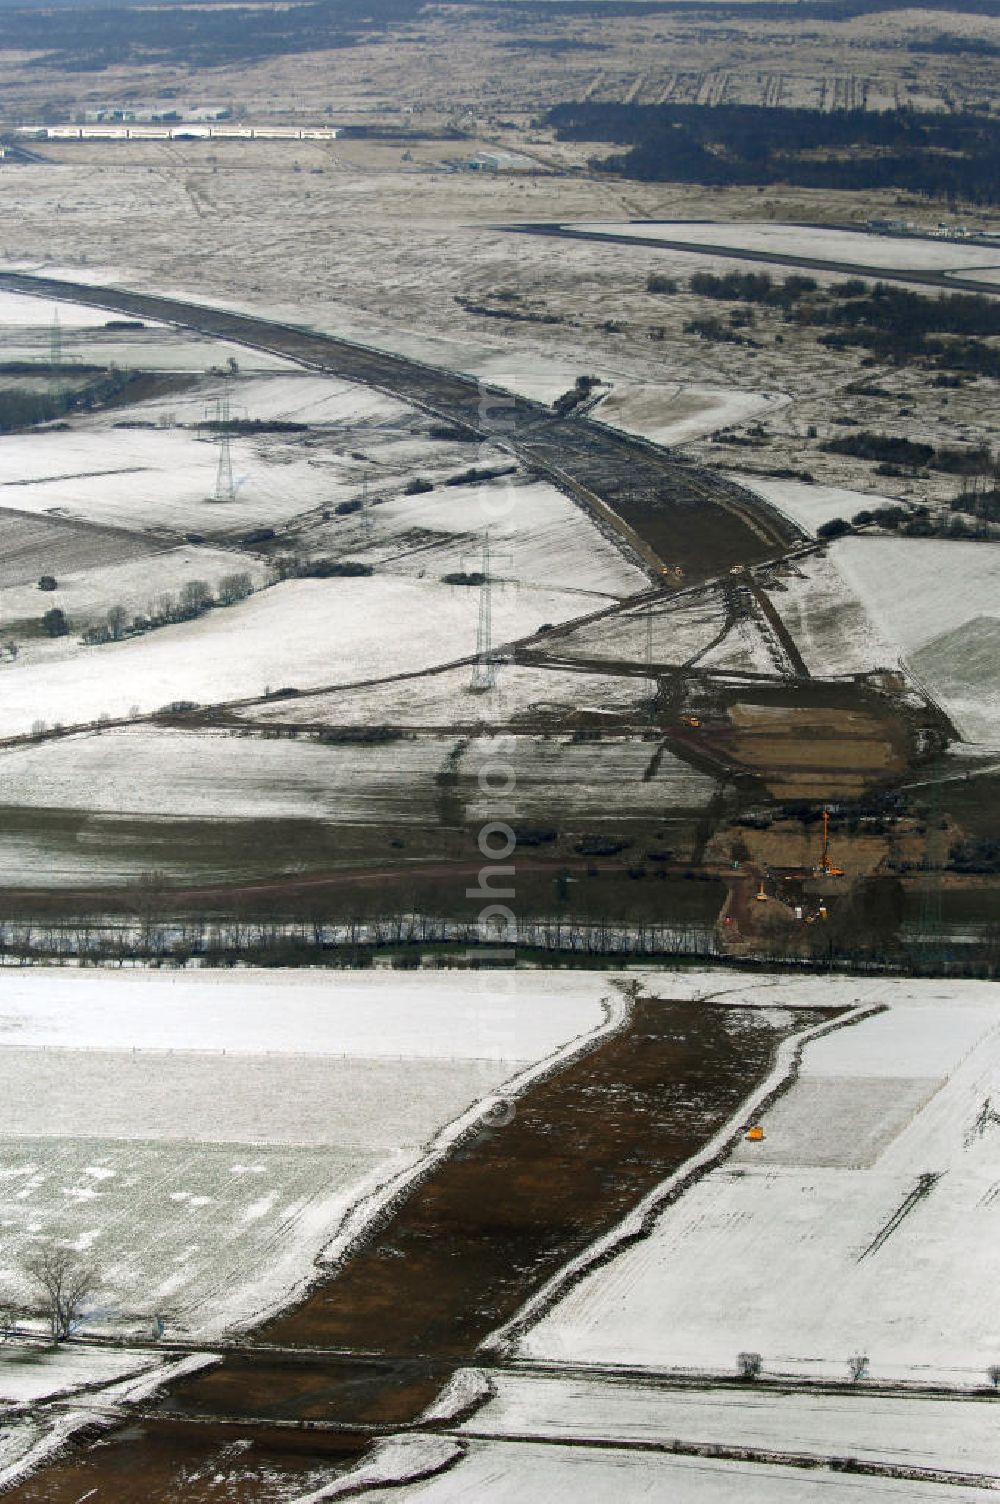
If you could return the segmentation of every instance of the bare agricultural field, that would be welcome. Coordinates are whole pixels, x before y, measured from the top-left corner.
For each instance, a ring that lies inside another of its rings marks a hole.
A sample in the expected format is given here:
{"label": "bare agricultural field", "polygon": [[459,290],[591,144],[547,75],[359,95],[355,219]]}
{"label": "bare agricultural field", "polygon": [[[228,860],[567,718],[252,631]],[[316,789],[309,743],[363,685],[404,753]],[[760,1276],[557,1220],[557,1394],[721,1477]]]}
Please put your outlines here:
{"label": "bare agricultural field", "polygon": [[[1,506],[0,511],[0,588],[6,590],[33,584],[45,573],[58,577],[65,571],[78,572],[92,568],[113,567],[146,558],[163,547],[160,541],[137,532],[19,511],[15,506]],[[7,616],[6,594],[0,604]]]}
{"label": "bare agricultural field", "polygon": [[136,727],[19,747],[0,753],[0,780],[6,805],[85,811],[106,815],[201,819],[305,819],[344,823],[418,823],[432,820],[436,806],[435,777],[443,767],[451,742],[443,738],[406,739],[381,745],[323,745],[317,742],[267,739],[260,736]]}
{"label": "bare agricultural field", "polygon": [[633,676],[623,678],[502,664],[492,689],[473,689],[471,668],[466,667],[361,689],[304,694],[294,699],[260,703],[240,709],[239,718],[261,725],[398,726],[468,727],[521,721],[550,720],[555,725],[580,713],[606,715],[609,719],[642,714],[654,700],[655,680]]}
{"label": "bare agricultural field", "polygon": [[[455,733],[336,745],[222,732],[171,731],[143,727],[48,741],[0,753],[0,876],[11,887],[68,886],[127,881],[152,868],[172,877],[241,877],[385,865],[409,867],[418,879],[422,860],[478,851],[466,828],[486,817],[477,771],[501,755],[516,777],[517,796],[508,813],[554,830],[584,831],[680,817],[703,808],[715,791],[715,782],[664,750],[661,739],[605,734],[598,743],[557,734],[468,739]],[[443,888],[438,902],[453,903],[455,898]]]}

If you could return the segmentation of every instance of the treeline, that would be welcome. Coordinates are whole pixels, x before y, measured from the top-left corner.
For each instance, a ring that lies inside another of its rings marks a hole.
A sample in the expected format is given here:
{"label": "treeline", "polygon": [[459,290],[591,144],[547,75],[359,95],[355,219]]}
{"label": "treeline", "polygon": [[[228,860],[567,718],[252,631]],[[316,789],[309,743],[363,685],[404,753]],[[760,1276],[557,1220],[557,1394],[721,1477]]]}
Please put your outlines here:
{"label": "treeline", "polygon": [[[823,329],[818,342],[831,349],[864,348],[880,359],[901,365],[918,359],[934,369],[964,372],[973,376],[1000,376],[1000,350],[985,341],[1000,334],[1000,302],[982,295],[961,293],[926,295],[880,282],[871,285],[856,277],[821,288],[813,277],[796,274],[778,280],[766,272],[733,272],[720,275],[700,271],[688,277],[687,288],[693,294],[717,301],[729,301],[781,310],[787,322]],[[730,338],[715,321],[702,319],[685,325],[685,330],[711,338]],[[677,281],[650,274],[646,290],[658,294],[679,292]]]}
{"label": "treeline", "polygon": [[[691,293],[720,301],[741,301],[788,309],[796,305],[804,295],[817,293],[818,282],[808,275],[791,275],[778,282],[769,273],[737,272],[718,275],[702,272],[692,274],[687,284]],[[647,282],[647,291],[660,291],[655,274]]]}
{"label": "treeline", "polygon": [[[17,431],[55,420],[76,411],[89,411],[118,397],[139,374],[118,369],[90,368],[95,373],[85,384],[71,387],[59,385],[64,372],[43,365],[24,362],[0,363],[0,376],[12,377],[29,376],[36,381],[48,378],[50,382],[48,390],[34,390],[12,384],[8,387],[0,387],[0,433]],[[88,368],[71,367],[69,373],[77,383],[82,374],[87,374]]]}
{"label": "treeline", "polygon": [[[222,576],[215,593],[205,581],[193,580],[184,584],[178,594],[164,593],[144,610],[137,613],[130,612],[124,605],[116,604],[109,608],[102,621],[86,627],[81,634],[81,641],[88,645],[98,645],[145,633],[164,626],[196,619],[215,606],[230,606],[246,599],[255,589],[250,573],[241,571]],[[51,635],[65,635],[69,627],[64,616],[61,629],[55,632],[47,628]]]}
{"label": "treeline", "polygon": [[971,55],[985,57],[1000,57],[1000,46],[982,37],[967,37],[942,33],[932,38],[914,39],[907,44],[907,50],[914,53],[949,55]]}
{"label": "treeline", "polygon": [[975,487],[965,490],[951,501],[950,506],[953,511],[989,523],[1000,523],[1000,488],[994,486],[988,489],[976,489]]}
{"label": "treeline", "polygon": [[989,446],[983,445],[973,448],[956,448],[948,446],[938,446],[893,435],[863,430],[828,440],[819,447],[827,452],[855,457],[887,465],[934,469],[945,473],[963,475],[984,475],[994,472],[996,462]]}
{"label": "treeline", "polygon": [[[997,535],[995,524],[1000,521],[1000,491],[981,493],[974,500],[966,493],[950,502],[950,513],[933,512],[924,504],[899,505],[893,504],[861,509],[848,520],[840,517],[832,518],[816,529],[818,539],[829,541],[846,535],[855,529],[876,527],[908,537],[925,538],[932,537],[971,541],[994,539]],[[880,468],[882,473],[904,474],[900,468],[888,464]],[[980,495],[984,505],[979,506]]]}
{"label": "treeline", "polygon": [[746,970],[779,966],[804,971],[844,970],[900,975],[1000,976],[1000,925],[961,944],[933,933],[923,936],[901,934],[898,905],[871,907],[874,895],[868,891],[812,935],[810,948],[803,951],[801,926],[763,938],[754,956],[733,957],[719,948],[713,926],[679,923],[626,923],[597,919],[586,921],[556,917],[525,919],[501,939],[483,933],[478,923],[412,913],[393,913],[332,923],[319,916],[299,921],[247,922],[238,918],[169,922],[149,914],[124,927],[83,919],[61,921],[0,920],[0,965],[27,965],[65,961],[80,965],[229,967],[238,966],[368,968],[378,961],[399,969],[496,967],[539,963],[584,967],[625,961],[658,962],[668,966],[732,964]]}
{"label": "treeline", "polygon": [[979,205],[1000,202],[1000,121],[979,113],[923,114],[907,110],[876,112],[859,110],[823,112],[804,109],[742,105],[709,106],[689,104],[639,105],[590,101],[556,105],[546,117],[561,140],[613,142],[629,148],[623,153],[591,161],[593,168],[641,180],[723,185],[763,186],[781,182],[809,188],[851,190],[898,189],[936,198],[960,198]]}

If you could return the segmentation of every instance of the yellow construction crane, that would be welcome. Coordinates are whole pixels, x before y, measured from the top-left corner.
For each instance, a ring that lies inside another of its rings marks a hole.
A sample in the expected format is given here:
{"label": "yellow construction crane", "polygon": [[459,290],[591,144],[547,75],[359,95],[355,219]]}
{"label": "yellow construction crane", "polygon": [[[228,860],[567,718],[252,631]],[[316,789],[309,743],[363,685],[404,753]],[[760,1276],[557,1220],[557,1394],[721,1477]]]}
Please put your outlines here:
{"label": "yellow construction crane", "polygon": [[825,808],[822,813],[823,825],[823,839],[822,852],[818,872],[822,875],[828,877],[838,877],[844,875],[844,870],[833,865],[829,856],[829,812]]}

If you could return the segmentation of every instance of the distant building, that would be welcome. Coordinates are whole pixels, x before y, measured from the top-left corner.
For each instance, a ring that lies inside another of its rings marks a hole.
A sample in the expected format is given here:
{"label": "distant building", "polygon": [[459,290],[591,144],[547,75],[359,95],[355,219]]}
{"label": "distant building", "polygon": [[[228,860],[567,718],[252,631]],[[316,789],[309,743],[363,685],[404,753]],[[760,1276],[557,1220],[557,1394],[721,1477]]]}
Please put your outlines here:
{"label": "distant building", "polygon": [[465,162],[466,170],[486,172],[529,172],[538,170],[539,163],[524,154],[500,150],[479,151]]}
{"label": "distant building", "polygon": [[174,124],[120,123],[110,124],[45,126],[33,125],[16,127],[18,135],[41,140],[260,140],[284,141],[335,140],[340,132],[337,127],[252,126],[227,123],[218,124],[191,121]]}
{"label": "distant building", "polygon": [[866,221],[866,228],[873,233],[882,234],[906,234],[911,233],[914,227],[911,221],[895,218],[872,217]]}

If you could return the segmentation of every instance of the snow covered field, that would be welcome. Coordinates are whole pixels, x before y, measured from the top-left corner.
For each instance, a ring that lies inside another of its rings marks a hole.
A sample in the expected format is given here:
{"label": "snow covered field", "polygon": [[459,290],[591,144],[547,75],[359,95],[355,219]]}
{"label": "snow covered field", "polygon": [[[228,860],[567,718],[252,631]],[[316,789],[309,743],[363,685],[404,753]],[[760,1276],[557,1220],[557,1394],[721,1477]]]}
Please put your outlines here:
{"label": "snow covered field", "polygon": [[[603,1504],[609,1500],[619,1504],[738,1504],[857,1504],[874,1496],[900,1504],[990,1504],[996,1494],[986,1488],[958,1486],[946,1488],[905,1480],[863,1478],[753,1463],[739,1463],[616,1448],[598,1448],[548,1442],[472,1442],[462,1460],[436,1477],[399,1486],[366,1490],[363,1497],[372,1504],[511,1504]],[[339,1497],[334,1491],[301,1497],[294,1504],[311,1504]],[[344,1477],[344,1497],[351,1480]]]}
{"label": "snow covered field", "polygon": [[636,676],[623,678],[503,664],[498,666],[496,687],[489,691],[470,691],[471,671],[466,667],[359,690],[336,691],[247,708],[242,714],[251,720],[297,724],[454,726],[500,722],[552,712],[558,714],[581,709],[628,715],[655,694],[655,681]]}
{"label": "snow covered field", "polygon": [[313,973],[109,973],[40,970],[6,973],[1,1002],[0,1225],[5,1229],[0,1279],[13,1294],[27,1294],[18,1260],[48,1237],[70,1242],[99,1269],[100,1290],[93,1319],[128,1325],[159,1312],[177,1329],[219,1332],[276,1304],[310,1276],[313,1260],[345,1230],[353,1207],[414,1167],[437,1132],[531,1063],[603,1024],[608,983],[603,977],[518,976],[509,988],[484,975],[482,988],[462,976]]}
{"label": "snow covered field", "polygon": [[752,1392],[730,1388],[674,1389],[614,1377],[554,1376],[519,1372],[490,1375],[494,1396],[458,1427],[458,1434],[486,1439],[591,1440],[627,1443],[679,1440],[691,1444],[743,1447],[820,1458],[847,1456],[879,1462],[998,1476],[1000,1469],[995,1441],[995,1408],[988,1399],[948,1400],[871,1395]]}
{"label": "snow covered field", "polygon": [[[645,572],[627,559],[596,525],[591,515],[546,482],[528,482],[512,475],[487,485],[450,485],[422,495],[393,497],[374,510],[372,547],[360,556],[381,558],[392,571],[437,577],[446,573],[477,570],[484,531],[490,530],[492,570],[498,580],[510,580],[521,585],[622,597],[643,590],[649,585]],[[580,599],[578,613],[587,611],[587,601]]]}
{"label": "snow covered field", "polygon": [[102,563],[92,558],[84,569],[58,574],[56,591],[39,594],[36,580],[5,590],[0,601],[0,622],[36,618],[54,606],[63,609],[71,628],[70,638],[21,646],[23,652],[33,659],[43,647],[46,656],[78,651],[79,643],[76,633],[91,623],[102,621],[112,606],[124,606],[131,620],[135,615],[154,615],[165,596],[176,601],[185,584],[196,581],[204,582],[214,596],[223,577],[236,573],[246,573],[257,589],[268,579],[268,569],[261,559],[240,550],[188,545],[161,549],[127,561]]}
{"label": "snow covered field", "polygon": [[87,1387],[107,1385],[138,1373],[152,1371],[160,1367],[162,1359],[155,1354],[64,1346],[56,1347],[29,1346],[21,1341],[0,1346],[0,1403],[25,1404]]}
{"label": "snow covered field", "polygon": [[813,532],[824,523],[836,518],[848,520],[860,510],[893,504],[893,499],[877,494],[859,492],[845,488],[777,479],[731,471],[729,478],[761,497],[807,530]]}
{"label": "snow covered field", "polygon": [[[0,601],[0,621],[10,621],[13,615],[8,603],[12,597],[8,593],[17,587],[27,585],[35,589],[41,575],[47,573],[59,578],[93,569],[107,569],[128,561],[134,561],[163,550],[163,541],[145,535],[22,511],[6,506],[0,508],[0,587],[5,592]],[[32,597],[33,609],[43,597]]]}
{"label": "snow covered field", "polygon": [[17,329],[40,328],[50,331],[56,318],[63,329],[83,329],[102,328],[111,315],[105,310],[62,301],[57,302],[14,293],[0,288],[0,325],[5,331],[4,339],[6,348],[7,330]]}
{"label": "snow covered field", "polygon": [[240,1053],[430,1057],[467,1055],[498,1060],[540,1058],[564,1039],[600,1021],[600,1000],[610,991],[606,977],[589,973],[517,973],[512,980],[487,973],[471,983],[459,974],[324,973],[308,971],[139,972],[5,968],[0,1005],[0,1036],[22,1048],[222,1051],[238,1039]]}
{"label": "snow covered field", "polygon": [[258,374],[237,379],[206,379],[194,389],[135,404],[132,411],[144,420],[156,422],[169,418],[173,423],[192,427],[215,415],[215,404],[228,399],[233,420],[288,421],[319,425],[353,426],[362,423],[372,425],[399,423],[409,418],[416,427],[422,419],[402,403],[385,394],[332,377],[309,373],[288,364],[284,373]]}
{"label": "snow covered field", "polygon": [[[46,376],[51,356],[53,329],[58,324],[61,353],[68,364],[115,365],[122,369],[201,373],[224,365],[231,357],[243,370],[287,370],[290,363],[279,357],[144,319],[140,330],[107,328],[124,317],[109,310],[63,300],[58,301],[0,290],[0,323],[5,361],[37,361]],[[64,273],[74,280],[88,280],[76,269]]]}
{"label": "snow covered field", "polygon": [[624,661],[637,664],[649,659],[656,664],[682,664],[700,656],[724,630],[727,612],[721,593],[710,587],[686,593],[675,600],[658,601],[651,605],[635,607],[553,635],[548,644],[553,654],[570,659]]}
{"label": "snow covered field", "polygon": [[453,744],[449,739],[410,740],[379,745],[323,745],[313,741],[272,740],[216,732],[187,732],[143,726],[0,750],[0,803],[50,809],[90,810],[95,813],[200,819],[319,819],[338,823],[433,822],[435,801],[433,781]]}
{"label": "snow covered field", "polygon": [[576,221],[564,227],[598,234],[625,235],[638,241],[675,240],[708,247],[725,246],[814,259],[845,262],[883,269],[888,272],[912,269],[953,271],[957,274],[978,268],[996,268],[1000,254],[998,247],[908,236],[889,237],[865,232],[817,226],[748,221],[713,222],[709,221],[682,221],[605,223]]}
{"label": "snow covered field", "polygon": [[896,646],[903,659],[941,703],[966,740],[992,747],[1000,745],[1000,555],[992,544],[932,539],[872,538],[839,539],[830,552],[837,569],[865,607],[884,641]]}
{"label": "snow covered field", "polygon": [[959,983],[864,989],[890,1004],[889,1011],[807,1045],[799,1081],[763,1117],[763,1144],[745,1144],[661,1215],[650,1234],[577,1283],[522,1341],[523,1357],[734,1373],[737,1352],[759,1351],[766,1372],[843,1377],[851,1354],[866,1354],[874,1379],[929,1379],[960,1387],[981,1385],[1000,1345],[1000,1320],[990,1294],[1000,1276],[1000,1201],[996,1170],[997,1121],[989,1114],[1000,1067],[1000,1009],[989,984]]}
{"label": "snow covered field", "polygon": [[219,447],[210,437],[185,430],[129,430],[90,425],[65,431],[50,430],[0,436],[0,500],[22,511],[48,514],[136,529],[196,530],[208,534],[278,524],[312,507],[340,501],[349,493],[282,435],[231,438],[235,500],[215,500]]}
{"label": "snow covered field", "polygon": [[780,569],[775,582],[764,587],[795,642],[810,672],[815,675],[843,675],[897,667],[900,654],[898,645],[885,641],[834,561],[839,555],[833,549],[802,556]]}
{"label": "snow covered field", "polygon": [[597,421],[667,446],[681,444],[729,426],[743,423],[753,418],[764,419],[792,401],[788,393],[718,388],[686,383],[659,385],[616,382],[611,392],[601,399],[593,413]]}
{"label": "snow covered field", "polygon": [[[27,733],[40,718],[50,724],[82,724],[105,714],[115,717],[149,712],[180,699],[205,704],[262,696],[270,689],[289,686],[304,689],[357,682],[421,669],[475,653],[478,612],[477,591],[399,576],[380,575],[370,578],[307,579],[284,582],[233,607],[133,638],[88,649],[69,660],[35,664],[18,661],[0,669],[0,734]],[[560,621],[579,613],[579,600],[568,592],[509,588],[496,590],[493,606],[493,636],[497,643],[530,635],[543,623]]]}

